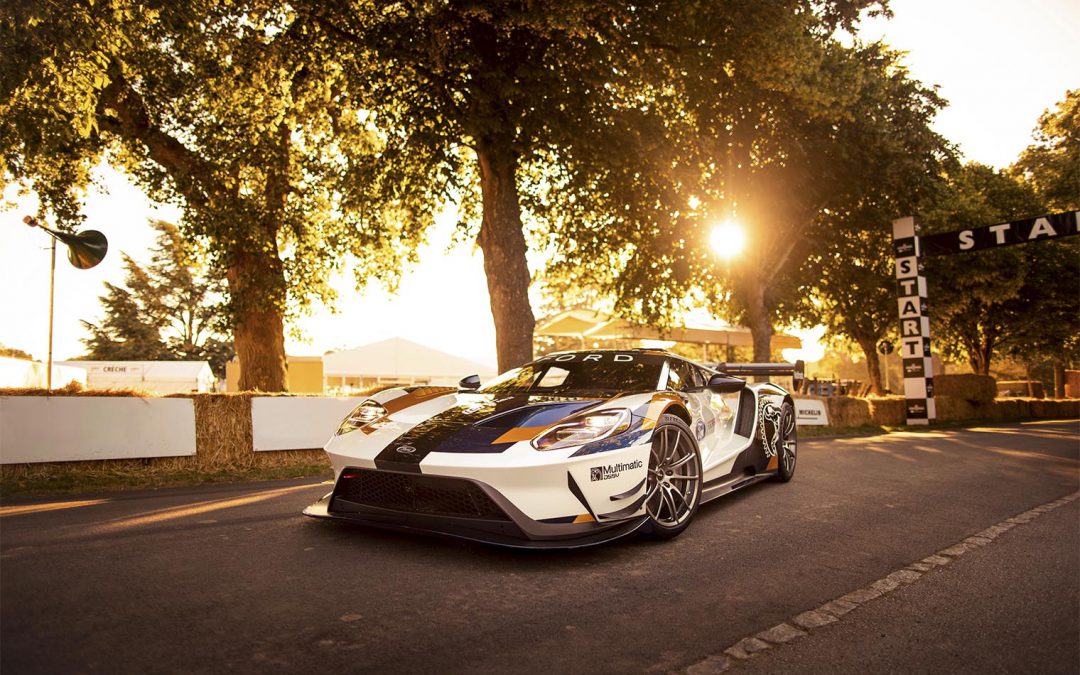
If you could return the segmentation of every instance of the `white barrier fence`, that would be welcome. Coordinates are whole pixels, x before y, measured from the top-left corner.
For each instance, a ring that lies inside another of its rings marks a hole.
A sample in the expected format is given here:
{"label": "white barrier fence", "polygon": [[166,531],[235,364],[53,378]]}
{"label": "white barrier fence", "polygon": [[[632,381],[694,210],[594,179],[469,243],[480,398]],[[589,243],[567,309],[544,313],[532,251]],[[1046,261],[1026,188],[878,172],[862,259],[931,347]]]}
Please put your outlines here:
{"label": "white barrier fence", "polygon": [[[0,464],[193,456],[196,452],[196,422],[193,399],[186,398],[0,396]],[[306,397],[253,397],[251,403],[252,440],[254,452],[321,449],[332,436],[343,417],[364,398]],[[812,399],[796,399],[797,424],[802,425],[828,425],[824,402]]]}
{"label": "white barrier fence", "polygon": [[254,397],[251,402],[254,451],[271,451],[321,449],[333,435],[344,418],[356,405],[363,401],[363,397],[342,398],[320,397]]}
{"label": "white barrier fence", "polygon": [[192,399],[174,398],[5,396],[0,398],[0,464],[189,456],[196,453],[194,405]]}

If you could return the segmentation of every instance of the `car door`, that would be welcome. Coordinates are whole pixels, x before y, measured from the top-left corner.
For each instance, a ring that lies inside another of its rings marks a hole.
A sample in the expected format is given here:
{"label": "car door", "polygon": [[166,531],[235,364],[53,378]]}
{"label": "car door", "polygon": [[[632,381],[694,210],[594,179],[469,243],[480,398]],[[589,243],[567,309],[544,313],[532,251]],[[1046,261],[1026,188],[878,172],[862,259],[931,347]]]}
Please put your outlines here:
{"label": "car door", "polygon": [[688,362],[681,359],[670,359],[668,366],[668,389],[677,392],[683,396],[691,416],[691,427],[700,448],[703,464],[707,464],[715,445],[715,435],[709,433],[716,425],[716,414],[710,403],[710,393],[705,386],[706,382],[700,369]]}

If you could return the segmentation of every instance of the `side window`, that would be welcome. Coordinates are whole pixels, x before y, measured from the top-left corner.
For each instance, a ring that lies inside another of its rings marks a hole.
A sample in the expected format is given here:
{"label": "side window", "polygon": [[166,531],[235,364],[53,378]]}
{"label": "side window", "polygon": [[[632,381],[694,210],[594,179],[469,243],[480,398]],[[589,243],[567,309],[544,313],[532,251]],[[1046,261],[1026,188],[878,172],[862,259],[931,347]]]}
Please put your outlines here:
{"label": "side window", "polygon": [[697,383],[695,386],[703,388],[707,386],[711,374],[703,369],[695,367],[693,370]]}
{"label": "side window", "polygon": [[569,370],[556,366],[551,366],[542,376],[538,382],[534,386],[540,389],[556,387],[562,385],[569,374]]}
{"label": "side window", "polygon": [[699,377],[695,368],[685,361],[673,359],[669,361],[668,380],[668,388],[677,391],[685,391],[702,386],[698,381]]}

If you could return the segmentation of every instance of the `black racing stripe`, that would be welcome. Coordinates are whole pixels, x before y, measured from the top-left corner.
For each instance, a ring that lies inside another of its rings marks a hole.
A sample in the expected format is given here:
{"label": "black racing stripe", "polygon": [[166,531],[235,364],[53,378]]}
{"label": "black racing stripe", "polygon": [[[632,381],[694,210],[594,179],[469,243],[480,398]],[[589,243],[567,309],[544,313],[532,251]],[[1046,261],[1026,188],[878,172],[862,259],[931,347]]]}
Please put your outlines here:
{"label": "black racing stripe", "polygon": [[509,422],[516,417],[503,415],[527,407],[543,407],[546,415],[554,408],[565,408],[564,417],[590,405],[596,405],[598,401],[520,395],[500,398],[490,395],[477,395],[466,398],[463,402],[420,423],[397,438],[375,457],[376,468],[419,473],[419,464],[432,452],[481,453],[502,453],[513,443],[494,443],[508,428],[488,422],[489,418],[500,416]]}
{"label": "black racing stripe", "polygon": [[567,471],[568,483],[568,488],[570,491],[579,501],[585,508],[588,513],[596,520],[596,516],[573,477],[571,473]]}

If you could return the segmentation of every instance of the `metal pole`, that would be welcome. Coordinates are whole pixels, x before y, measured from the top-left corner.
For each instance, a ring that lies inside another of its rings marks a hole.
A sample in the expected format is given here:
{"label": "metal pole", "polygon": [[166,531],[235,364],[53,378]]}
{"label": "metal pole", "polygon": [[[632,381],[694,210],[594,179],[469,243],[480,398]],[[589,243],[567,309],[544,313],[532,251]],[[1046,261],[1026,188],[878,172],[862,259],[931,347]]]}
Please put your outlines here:
{"label": "metal pole", "polygon": [[56,249],[56,239],[53,237],[51,248],[50,284],[49,305],[48,346],[47,381],[47,391],[51,392],[52,384],[53,344],[53,319],[54,297],[55,275]]}

